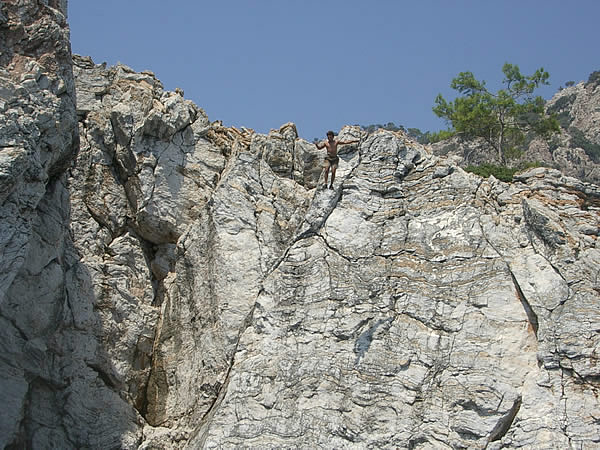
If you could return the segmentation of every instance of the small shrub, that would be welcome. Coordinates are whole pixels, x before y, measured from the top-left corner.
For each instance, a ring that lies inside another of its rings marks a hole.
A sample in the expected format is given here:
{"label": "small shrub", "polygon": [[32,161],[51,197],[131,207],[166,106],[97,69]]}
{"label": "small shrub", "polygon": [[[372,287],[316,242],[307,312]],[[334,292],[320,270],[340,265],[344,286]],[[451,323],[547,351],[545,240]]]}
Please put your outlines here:
{"label": "small shrub", "polygon": [[600,84],[600,71],[595,71],[591,73],[586,84],[586,86],[589,85],[593,85]]}
{"label": "small shrub", "polygon": [[430,132],[428,137],[430,143],[433,143],[448,139],[454,136],[457,133],[453,130],[441,130],[437,132]]}
{"label": "small shrub", "polygon": [[360,125],[361,129],[369,134],[374,132],[379,129],[384,129],[390,131],[406,131],[402,125],[397,125],[391,121],[386,124],[376,124],[364,125]]}
{"label": "small shrub", "polygon": [[569,94],[571,95],[566,95],[560,98],[551,106],[547,110],[548,114],[557,113],[562,110],[572,105],[572,104],[576,98],[577,94]]}
{"label": "small shrub", "polygon": [[582,131],[572,126],[569,130],[570,135],[571,133],[570,146],[573,148],[582,148],[587,155],[595,162],[600,162],[600,145],[594,143],[587,139]]}
{"label": "small shrub", "polygon": [[491,175],[498,179],[502,181],[508,182],[512,181],[513,175],[517,172],[518,168],[511,168],[503,166],[498,166],[491,164],[486,163],[478,166],[468,166],[464,169],[468,172],[473,173],[477,175],[482,177],[487,178]]}
{"label": "small shrub", "polygon": [[561,127],[566,130],[569,129],[570,126],[574,119],[570,114],[568,110],[566,110],[559,113],[560,114],[554,116],[558,122]]}
{"label": "small shrub", "polygon": [[547,113],[556,119],[561,127],[566,130],[574,120],[570,113],[570,107],[576,99],[577,95],[575,94],[571,94],[562,97],[557,100],[553,105],[547,108]]}
{"label": "small shrub", "polygon": [[505,154],[505,158],[508,160],[512,160],[517,159],[523,156],[524,152],[523,150],[515,146],[511,146],[506,149]]}
{"label": "small shrub", "polygon": [[555,137],[553,137],[548,143],[548,145],[550,153],[553,153],[555,150],[559,148],[560,144],[560,140]]}
{"label": "small shrub", "polygon": [[390,131],[405,131],[404,127],[401,125],[397,125],[392,122],[389,122],[383,126],[384,129]]}
{"label": "small shrub", "polygon": [[426,144],[430,143],[429,136],[430,132],[422,132],[420,129],[416,128],[407,128],[406,130],[407,134],[417,141],[418,142],[422,144]]}
{"label": "small shrub", "polygon": [[477,166],[470,165],[465,168],[466,171],[482,177],[487,178],[492,175],[499,180],[506,182],[511,182],[515,173],[531,168],[544,166],[544,164],[537,161],[531,162],[530,160],[522,163],[517,167],[513,167],[499,166],[487,163]]}

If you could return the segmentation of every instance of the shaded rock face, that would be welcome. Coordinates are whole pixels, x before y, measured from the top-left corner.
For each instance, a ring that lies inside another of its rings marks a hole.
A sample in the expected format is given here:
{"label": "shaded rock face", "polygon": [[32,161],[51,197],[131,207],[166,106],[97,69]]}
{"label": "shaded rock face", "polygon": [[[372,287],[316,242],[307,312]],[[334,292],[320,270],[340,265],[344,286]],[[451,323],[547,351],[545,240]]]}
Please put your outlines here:
{"label": "shaded rock face", "polygon": [[29,2],[1,1],[0,6],[0,327],[0,398],[3,407],[0,416],[0,446],[21,448],[25,446],[52,447],[53,443],[64,442],[65,433],[58,425],[57,411],[61,411],[65,400],[57,392],[65,387],[65,375],[60,373],[62,361],[58,341],[67,303],[65,277],[73,261],[68,231],[69,207],[65,170],[71,164],[78,145],[74,83],[72,71],[68,28],[63,14],[55,2]]}
{"label": "shaded rock face", "polygon": [[48,7],[25,4],[20,6],[12,2],[2,2],[0,12],[0,31],[2,38],[0,45],[0,126],[2,130],[0,137],[0,198],[3,219],[0,232],[3,251],[0,280],[0,303],[4,300],[6,293],[5,287],[9,285],[23,261],[32,232],[31,228],[36,209],[48,186],[59,182],[60,175],[70,163],[77,146],[74,86],[66,21],[59,11]]}
{"label": "shaded rock face", "polygon": [[[556,116],[561,126],[561,131],[549,140],[535,139],[530,142],[523,156],[510,163],[517,164],[521,161],[537,161],[558,169],[565,174],[596,184],[600,183],[600,83],[597,77],[560,90],[546,103],[546,111]],[[431,145],[435,155],[455,155],[460,158],[459,162],[460,166],[477,165],[490,162],[496,163],[496,151],[492,149],[483,140],[477,139],[471,140],[457,137],[446,140]]]}
{"label": "shaded rock face", "polygon": [[[360,142],[340,149],[340,163],[333,191],[319,184],[323,152],[298,137],[293,123],[265,135],[223,126],[177,92],[166,92],[151,72],[137,73],[125,66],[107,67],[68,53],[67,29],[59,10],[42,2],[19,8],[2,1],[0,28],[13,41],[1,52],[28,64],[37,75],[26,77],[8,61],[0,73],[2,135],[0,185],[3,213],[0,256],[1,384],[0,443],[7,448],[570,448],[593,448],[600,445],[599,362],[600,188],[549,169],[531,169],[508,183],[476,177],[401,134],[383,131],[367,136],[354,127],[343,128],[339,138]],[[41,62],[23,50],[45,30],[62,44]]]}

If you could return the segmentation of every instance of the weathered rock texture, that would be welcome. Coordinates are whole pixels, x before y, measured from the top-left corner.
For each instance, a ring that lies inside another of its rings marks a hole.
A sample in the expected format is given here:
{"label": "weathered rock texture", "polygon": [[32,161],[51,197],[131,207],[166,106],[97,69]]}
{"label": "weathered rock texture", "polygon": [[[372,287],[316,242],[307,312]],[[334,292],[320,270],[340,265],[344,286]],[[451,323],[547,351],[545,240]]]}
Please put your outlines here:
{"label": "weathered rock texture", "polygon": [[[538,138],[530,141],[523,155],[509,163],[516,165],[528,161],[536,161],[558,169],[565,174],[596,184],[600,183],[600,72],[594,72],[587,82],[582,82],[559,91],[546,103],[546,112],[556,115],[561,127],[560,132],[547,141]],[[458,136],[432,145],[433,152],[438,155],[458,155],[460,166],[477,165],[491,162],[498,163],[495,150],[493,150],[481,139],[465,139]]]}
{"label": "weathered rock texture", "polygon": [[[11,40],[1,57],[43,33],[58,33],[60,50],[44,59],[55,67],[28,78],[8,61],[3,66],[1,176],[2,208],[0,397],[5,406],[0,414],[0,445],[10,448],[590,448],[600,447],[600,313],[599,188],[551,169],[533,169],[518,176],[509,184],[465,173],[451,158],[441,158],[403,134],[382,131],[367,136],[354,127],[344,127],[339,137],[361,141],[343,148],[334,191],[319,185],[322,152],[298,137],[293,123],[265,135],[210,122],[205,112],[183,97],[183,91],[167,92],[151,72],[136,73],[123,65],[108,67],[74,56],[77,99],[76,116],[65,19],[56,9],[39,4],[25,8],[2,2],[2,34],[23,33],[19,23],[33,23],[34,36]],[[25,55],[36,74],[40,59]]]}
{"label": "weathered rock texture", "polygon": [[2,410],[0,414],[0,446],[60,447],[56,443],[68,441],[60,424],[67,400],[68,383],[66,373],[64,347],[59,343],[68,299],[66,295],[66,274],[74,259],[69,246],[69,207],[65,170],[71,163],[78,146],[74,87],[68,30],[61,6],[56,2],[0,1],[0,370]]}

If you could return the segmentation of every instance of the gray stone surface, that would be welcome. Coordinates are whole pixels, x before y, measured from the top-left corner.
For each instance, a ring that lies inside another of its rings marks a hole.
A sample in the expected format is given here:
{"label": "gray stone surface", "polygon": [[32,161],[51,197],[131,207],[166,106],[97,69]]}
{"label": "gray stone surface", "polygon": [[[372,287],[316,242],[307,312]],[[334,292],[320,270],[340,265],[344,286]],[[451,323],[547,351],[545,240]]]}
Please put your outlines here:
{"label": "gray stone surface", "polygon": [[[205,112],[183,97],[183,91],[165,92],[152,72],[137,73],[123,65],[107,67],[77,55],[70,59],[65,18],[50,4],[1,2],[0,29],[3,34],[0,79],[0,199],[2,209],[0,271],[0,445],[10,448],[489,448],[595,448],[600,446],[599,363],[600,332],[599,281],[600,188],[550,169],[530,169],[506,183],[465,173],[452,158],[439,157],[401,133],[381,131],[367,136],[355,127],[343,127],[339,137],[360,142],[342,148],[334,190],[324,189],[321,176],[322,151],[300,138],[291,122],[264,135],[210,121]],[[55,53],[26,52],[44,47],[46,39],[56,39]],[[20,23],[29,23],[31,35],[25,35]]]}
{"label": "gray stone surface", "polygon": [[54,339],[63,311],[67,247],[66,243],[69,211],[64,173],[77,149],[77,138],[74,85],[67,25],[64,16],[53,7],[33,2],[5,2],[0,2],[0,320],[0,366],[1,380],[0,446],[17,445],[51,446],[52,442],[62,442],[65,434],[59,429],[49,433],[37,433],[37,427],[25,426],[38,420],[52,426],[58,418],[53,405],[55,388],[65,382],[58,374],[58,361],[53,353]]}
{"label": "gray stone surface", "polygon": [[[290,242],[282,260],[265,276],[218,398],[191,438],[188,447],[345,448],[492,448],[507,447],[558,448],[598,445],[597,360],[592,349],[598,349],[597,324],[598,316],[596,274],[600,263],[593,236],[577,231],[576,222],[598,227],[598,188],[547,170],[531,170],[512,184],[482,180],[457,168],[445,170],[446,164],[401,135],[384,132],[365,139],[355,157],[341,163],[340,185],[335,192],[317,191],[306,218],[315,204],[329,216]],[[525,210],[536,208],[536,220]],[[502,207],[495,197],[505,196]]]}

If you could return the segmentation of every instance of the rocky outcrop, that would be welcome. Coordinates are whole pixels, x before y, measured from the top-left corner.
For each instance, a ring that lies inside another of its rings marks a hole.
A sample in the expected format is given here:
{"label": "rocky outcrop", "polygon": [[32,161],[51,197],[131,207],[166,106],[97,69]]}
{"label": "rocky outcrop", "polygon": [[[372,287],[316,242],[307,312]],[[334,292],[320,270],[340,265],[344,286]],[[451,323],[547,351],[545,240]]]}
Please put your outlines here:
{"label": "rocky outcrop", "polygon": [[320,157],[313,146],[299,138],[291,123],[266,135],[224,127],[176,93],[165,93],[151,73],[136,74],[124,66],[108,68],[76,56],[74,69],[78,79],[81,149],[70,181],[74,240],[93,287],[89,300],[99,319],[97,335],[106,357],[99,379],[133,409],[128,426],[118,429],[140,448],[291,447],[532,447],[595,445],[598,436],[597,281],[600,259],[597,249],[600,197],[597,187],[548,169],[535,169],[520,175],[510,185],[465,173],[449,159],[440,159],[402,133],[380,132],[366,137],[356,128],[345,128],[340,137],[360,139],[360,145],[344,147],[334,191],[317,188]]}
{"label": "rocky outcrop", "polygon": [[[210,123],[205,113],[179,94],[163,92],[160,82],[149,72],[138,74],[124,66],[108,68],[94,64],[89,58],[74,57],[74,70],[77,78],[81,149],[71,180],[74,239],[87,269],[93,268],[92,285],[104,287],[93,294],[104,323],[111,323],[115,309],[122,311],[123,324],[115,326],[106,349],[112,365],[124,369],[117,376],[120,386],[126,390],[137,410],[153,426],[191,424],[208,410],[228,371],[239,329],[255,299],[262,275],[279,255],[302,219],[309,200],[308,189],[316,185],[321,169],[315,169],[316,147],[298,139],[294,124],[289,124],[265,137],[247,129],[224,128],[219,122]],[[248,188],[254,195],[247,199],[239,192]],[[135,286],[127,286],[127,280],[137,279]]]}
{"label": "rocky outcrop", "polygon": [[[3,250],[1,287],[10,285],[23,261],[32,232],[31,228],[37,205],[46,192],[47,186],[53,183],[71,162],[77,143],[74,91],[68,35],[65,19],[58,10],[48,7],[29,5],[19,6],[15,4],[2,2],[0,13],[0,32],[3,38],[0,44],[0,105],[2,134],[0,138],[0,199],[2,203],[3,215],[1,237]],[[0,303],[5,299],[6,290],[0,288]]]}
{"label": "rocky outcrop", "polygon": [[[49,446],[62,433],[51,431],[57,420],[56,407],[62,402],[54,395],[66,380],[59,374],[60,360],[56,352],[56,339],[65,309],[65,274],[70,263],[68,224],[69,208],[65,171],[71,164],[78,145],[75,97],[68,29],[63,13],[56,2],[27,2],[1,1],[0,6],[0,311],[0,368],[2,412],[0,416],[0,446]],[[35,423],[46,423],[45,431],[39,433]]]}
{"label": "rocky outcrop", "polygon": [[[367,136],[356,127],[344,127],[339,136],[360,144],[341,147],[335,190],[322,189],[321,151],[299,137],[293,123],[263,135],[213,122],[179,90],[167,93],[152,72],[137,73],[122,64],[110,68],[78,55],[70,59],[64,18],[56,8],[40,3],[27,8],[2,2],[2,34],[11,37],[1,55],[14,54],[0,72],[2,136],[0,190],[3,196],[0,318],[2,322],[0,443],[7,448],[588,448],[600,445],[599,362],[600,188],[550,169],[531,169],[506,183],[465,173],[452,158],[439,157],[401,132],[380,131]],[[54,54],[24,49],[45,31],[60,39]],[[77,107],[75,111],[72,71],[75,76]]]}
{"label": "rocky outcrop", "polygon": [[558,168],[565,173],[597,184],[600,183],[600,78],[591,76],[589,82],[581,82],[576,85],[560,90],[547,104],[548,112],[556,115],[561,126],[561,133],[548,142],[535,141],[530,144],[531,152],[546,153]]}
{"label": "rocky outcrop", "polygon": [[[598,345],[595,279],[600,256],[595,247],[598,230],[598,190],[552,171],[532,170],[511,185],[478,179],[435,157],[403,136],[384,132],[367,138],[358,149],[345,157],[337,192],[317,191],[307,212],[305,222],[274,267],[266,273],[243,324],[226,379],[218,385],[215,403],[191,434],[190,448],[213,448],[221,446],[366,448],[371,447],[498,448],[502,446],[561,447],[591,445],[597,440],[597,359],[593,354]],[[313,207],[323,214],[310,220]],[[574,337],[583,332],[587,340]]]}
{"label": "rocky outcrop", "polygon": [[[600,77],[596,76],[599,72],[594,72],[587,81],[560,90],[546,104],[547,113],[552,114],[558,119],[561,129],[560,133],[555,135],[549,140],[536,139],[530,140],[524,153],[521,157],[514,159],[510,163],[516,166],[523,162],[537,162],[558,169],[566,175],[579,178],[587,182],[600,183]],[[432,145],[433,152],[438,155],[455,155],[459,157],[461,166],[476,165],[487,163],[496,163],[495,152],[482,139],[466,139],[458,136]]]}

